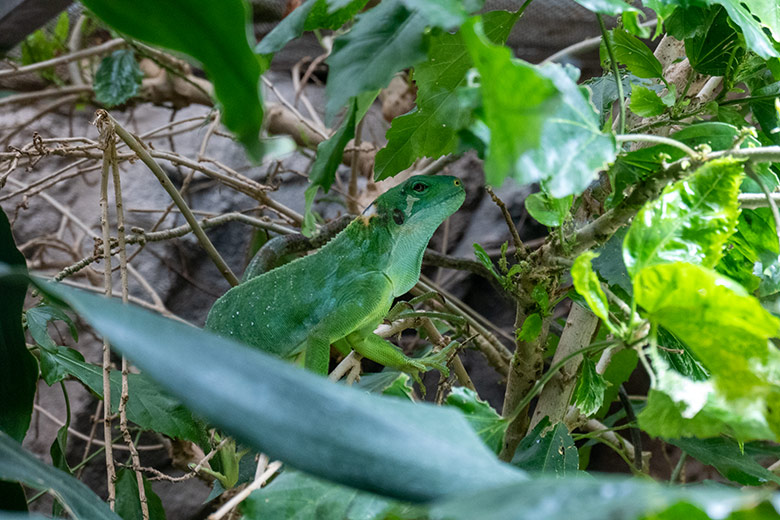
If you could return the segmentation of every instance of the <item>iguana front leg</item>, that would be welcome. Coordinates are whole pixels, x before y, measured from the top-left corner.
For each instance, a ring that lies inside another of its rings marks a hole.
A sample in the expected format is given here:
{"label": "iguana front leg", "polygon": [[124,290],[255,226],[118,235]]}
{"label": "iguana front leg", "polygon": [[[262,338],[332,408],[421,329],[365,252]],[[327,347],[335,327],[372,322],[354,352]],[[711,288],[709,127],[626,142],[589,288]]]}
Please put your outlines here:
{"label": "iguana front leg", "polygon": [[446,366],[448,351],[444,350],[418,359],[414,359],[407,356],[391,343],[375,334],[370,327],[350,334],[345,338],[354,350],[365,357],[388,367],[394,368],[411,374],[418,380],[418,372],[423,372],[433,369],[439,370],[446,376],[450,374]]}

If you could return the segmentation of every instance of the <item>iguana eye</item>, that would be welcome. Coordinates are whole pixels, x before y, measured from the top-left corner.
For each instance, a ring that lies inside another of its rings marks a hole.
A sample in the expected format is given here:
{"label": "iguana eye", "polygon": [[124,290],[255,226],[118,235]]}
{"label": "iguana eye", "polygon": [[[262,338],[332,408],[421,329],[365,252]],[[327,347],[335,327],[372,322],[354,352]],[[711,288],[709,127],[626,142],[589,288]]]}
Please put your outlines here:
{"label": "iguana eye", "polygon": [[426,190],[428,186],[425,184],[421,182],[417,182],[412,186],[412,190],[416,192],[421,193],[425,191]]}

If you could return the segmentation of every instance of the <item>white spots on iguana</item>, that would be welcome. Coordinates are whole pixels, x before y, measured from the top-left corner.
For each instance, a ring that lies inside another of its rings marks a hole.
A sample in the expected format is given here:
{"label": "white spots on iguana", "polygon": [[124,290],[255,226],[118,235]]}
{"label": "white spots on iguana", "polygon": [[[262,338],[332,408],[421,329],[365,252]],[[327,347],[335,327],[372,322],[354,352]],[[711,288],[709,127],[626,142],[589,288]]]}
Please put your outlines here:
{"label": "white spots on iguana", "polygon": [[420,200],[420,198],[414,196],[410,194],[411,195],[407,195],[406,199],[407,205],[405,212],[405,213],[407,217],[411,216],[411,212],[413,207],[416,202]]}

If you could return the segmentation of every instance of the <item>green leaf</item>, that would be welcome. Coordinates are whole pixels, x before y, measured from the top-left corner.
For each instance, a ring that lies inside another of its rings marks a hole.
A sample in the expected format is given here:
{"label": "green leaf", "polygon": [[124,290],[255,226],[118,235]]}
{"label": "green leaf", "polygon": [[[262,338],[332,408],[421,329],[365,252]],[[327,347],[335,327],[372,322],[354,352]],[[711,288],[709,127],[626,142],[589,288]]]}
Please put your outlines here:
{"label": "green leaf", "polygon": [[603,321],[613,333],[616,330],[609,318],[609,305],[605,294],[601,287],[600,281],[592,268],[592,260],[598,256],[589,250],[577,256],[571,269],[571,275],[575,289],[586,301],[591,311]]}
{"label": "green leaf", "polygon": [[574,393],[574,405],[580,409],[581,413],[587,416],[595,414],[602,406],[604,402],[604,395],[608,385],[606,381],[601,375],[597,373],[595,364],[589,357],[584,357],[581,367],[580,373]]}
{"label": "green leaf", "polygon": [[58,320],[65,322],[68,326],[71,335],[74,340],[78,341],[78,332],[75,325],[69,316],[61,309],[52,305],[44,304],[28,309],[25,313],[27,329],[35,342],[39,345],[51,347],[55,346],[54,342],[48,334],[48,323]]}
{"label": "green leaf", "polygon": [[638,362],[638,356],[635,350],[631,349],[624,349],[614,354],[609,364],[604,372],[603,377],[608,384],[604,393],[604,402],[601,409],[596,413],[596,417],[603,417],[607,415],[611,404],[617,397],[621,385],[627,381],[636,367]]}
{"label": "green leaf", "polygon": [[248,39],[248,7],[242,0],[223,0],[219,2],[200,1],[195,6],[190,0],[173,0],[165,2],[154,0],[137,0],[131,3],[102,0],[84,0],[84,5],[113,28],[130,36],[147,42],[187,54],[199,61],[214,86],[214,93],[222,109],[221,122],[232,131],[254,159],[259,159],[264,151],[259,139],[263,115],[263,107],[259,84],[261,69],[260,63],[253,52]]}
{"label": "green leaf", "polygon": [[[533,519],[556,520],[590,520],[656,518],[651,515],[660,513],[678,504],[692,504],[706,511],[711,511],[714,518],[754,518],[748,515],[729,517],[730,513],[741,510],[756,511],[763,509],[760,504],[772,496],[760,491],[744,491],[719,485],[670,486],[647,479],[599,475],[588,478],[569,478],[561,479],[542,477],[517,485],[506,486],[462,495],[432,507],[430,515],[433,520],[529,520]],[[769,503],[767,519],[777,514]],[[689,516],[664,517],[668,520],[692,518]]]}
{"label": "green leaf", "polygon": [[93,87],[95,92],[96,100],[107,107],[123,104],[138,93],[143,75],[137,63],[132,49],[121,49],[115,51],[110,55],[103,58],[96,73]]}
{"label": "green leaf", "polygon": [[377,373],[370,373],[361,375],[360,380],[355,386],[366,391],[385,395],[399,397],[408,400],[413,401],[413,390],[411,386],[411,379],[409,375],[400,371],[387,369]]}
{"label": "green leaf", "polygon": [[724,76],[730,67],[734,67],[738,59],[745,53],[737,32],[729,23],[729,19],[725,10],[721,8],[716,8],[711,10],[704,22],[705,29],[701,34],[685,39],[685,46],[686,54],[693,69],[702,74],[714,76]]}
{"label": "green leaf", "polygon": [[549,418],[545,416],[536,426],[520,443],[511,464],[531,472],[553,473],[560,478],[577,473],[579,462],[577,450],[565,424],[559,423],[551,428]]}
{"label": "green leaf", "polygon": [[640,85],[635,85],[632,89],[630,108],[635,114],[644,117],[653,117],[662,114],[668,107],[666,103],[652,90]]}
{"label": "green leaf", "polygon": [[487,446],[497,453],[501,450],[507,423],[488,403],[480,399],[476,392],[464,387],[455,387],[447,397],[446,404],[457,408],[462,412],[473,429]]}
{"label": "green leaf", "polygon": [[[538,69],[539,73],[552,80],[561,97],[561,103],[549,110],[544,121],[539,145],[523,153],[514,164],[513,178],[522,184],[542,179],[545,192],[551,197],[562,198],[583,192],[595,178],[598,172],[615,159],[617,148],[613,134],[602,134],[599,124],[599,117],[589,99],[588,89],[575,84],[580,72],[572,66],[563,67],[556,64],[549,64]],[[491,128],[491,144],[495,134]]]}
{"label": "green leaf", "polygon": [[504,277],[499,274],[494,265],[492,260],[488,254],[481,245],[477,243],[473,243],[473,247],[475,256],[499,281],[503,281]]}
{"label": "green leaf", "polygon": [[379,496],[349,488],[312,477],[300,472],[288,469],[267,486],[252,493],[247,500],[242,503],[241,508],[244,520],[277,519],[298,519],[315,518],[319,520],[340,520],[381,519],[392,506],[391,502]]}
{"label": "green leaf", "polygon": [[541,332],[543,323],[542,316],[538,313],[532,313],[525,319],[521,328],[517,331],[516,336],[517,340],[529,343],[535,340]]}
{"label": "green leaf", "polygon": [[0,432],[0,480],[19,482],[34,489],[49,491],[62,505],[73,518],[101,520],[119,520],[119,516],[112,512],[107,505],[84,484],[71,476],[38,460],[35,456],[25,450],[4,432]]}
{"label": "green leaf", "polygon": [[67,11],[63,11],[59,16],[53,31],[53,38],[62,49],[67,48],[67,43],[69,31],[69,15]]}
{"label": "green leaf", "polygon": [[[457,412],[423,404],[408,403],[394,398],[385,398],[330,383],[326,379],[230,340],[153,314],[136,306],[124,304],[58,284],[48,284],[36,279],[36,284],[42,292],[66,302],[112,344],[113,348],[127,356],[149,377],[200,415],[246,444],[307,473],[361,489],[412,501],[422,501],[524,479],[524,475],[499,462]],[[0,271],[0,286],[5,287],[9,276],[6,269]]]}
{"label": "green leaf", "polygon": [[780,56],[780,52],[775,48],[775,42],[780,41],[780,8],[775,0],[707,0],[710,5],[720,4],[724,7],[732,21],[740,27],[749,48],[764,59]]}
{"label": "green leaf", "polygon": [[469,0],[467,3],[471,5],[466,6],[462,0],[400,0],[405,4],[408,9],[418,11],[427,21],[429,25],[445,29],[451,29],[460,26],[465,20],[469,12],[477,11],[482,8],[483,0]]}
{"label": "green leaf", "polygon": [[661,78],[663,73],[663,67],[659,61],[648,47],[637,38],[621,28],[615,28],[612,32],[612,38],[615,57],[617,61],[623,64],[635,75],[641,78]]}
{"label": "green leaf", "polygon": [[[466,74],[473,64],[460,33],[453,34],[442,32],[431,37],[427,60],[414,67],[414,80],[417,87],[416,108],[411,112],[395,118],[387,132],[387,145],[377,152],[375,163],[375,178],[379,180],[390,177],[412,165],[415,160],[421,157],[436,158],[456,151],[458,130],[467,124],[470,118],[470,111],[462,109],[458,97],[458,89],[466,85]],[[491,11],[484,15],[487,36],[492,42],[503,43],[517,20],[517,14],[503,11]]]}
{"label": "green leaf", "polygon": [[702,35],[707,29],[709,11],[703,7],[695,6],[691,6],[685,7],[681,6],[676,8],[672,14],[664,21],[664,27],[667,33],[676,39],[681,41]]}
{"label": "green leaf", "polygon": [[580,5],[593,12],[612,16],[616,16],[625,12],[639,12],[636,8],[631,6],[622,0],[574,0]]}
{"label": "green leaf", "polygon": [[315,230],[315,221],[311,210],[314,199],[320,188],[327,193],[335,179],[336,172],[342,160],[344,148],[355,135],[357,110],[357,100],[353,100],[348,112],[338,130],[328,139],[320,143],[317,148],[316,158],[309,172],[310,183],[305,192],[304,224],[302,228],[303,235],[310,236]]}
{"label": "green leaf", "polygon": [[365,6],[368,0],[348,0],[343,6],[329,13],[327,0],[308,0],[295,9],[274,27],[258,44],[255,48],[255,52],[259,54],[272,54],[282,49],[288,42],[301,36],[304,31],[325,28],[334,30],[339,28]]}
{"label": "green leaf", "polygon": [[70,375],[67,369],[59,360],[62,358],[71,358],[73,361],[83,363],[84,359],[81,353],[74,349],[62,346],[52,345],[54,346],[41,347],[40,352],[40,366],[41,376],[49,386],[61,381]]}
{"label": "green leaf", "polygon": [[527,211],[533,218],[542,224],[551,227],[557,227],[562,225],[568,215],[573,203],[573,195],[557,199],[550,197],[543,192],[538,192],[530,195],[525,199],[524,204]]}
{"label": "green leaf", "polygon": [[419,12],[407,9],[399,0],[385,0],[376,7],[360,15],[350,31],[334,40],[332,52],[326,62],[329,66],[329,74],[326,89],[328,100],[326,107],[326,120],[332,121],[336,114],[350,99],[364,92],[381,89],[389,83],[395,73],[425,60],[426,56],[426,48],[424,44],[424,32],[427,22]]}
{"label": "green leaf", "polygon": [[[767,339],[776,336],[780,330],[780,321],[763,309],[757,299],[747,294],[742,287],[715,272],[700,266],[681,262],[646,267],[635,277],[634,286],[636,300],[646,311],[651,321],[666,328],[688,346],[714,376],[722,376],[740,395],[749,390],[749,382],[758,378],[760,366],[769,361],[770,350],[767,345]],[[740,380],[741,370],[752,376]],[[758,363],[751,368],[749,363]]]}
{"label": "green leaf", "polygon": [[490,131],[490,142],[485,165],[486,180],[489,184],[498,185],[509,175],[524,184],[538,181],[548,176],[549,172],[525,172],[520,162],[523,153],[539,145],[541,138],[542,126],[552,110],[560,103],[562,97],[551,80],[545,77],[533,66],[520,60],[513,60],[511,51],[506,47],[492,44],[484,32],[480,17],[474,17],[462,27],[461,34],[473,61],[481,77],[480,84],[485,122]]}
{"label": "green leaf", "polygon": [[770,138],[774,144],[780,144],[780,113],[778,113],[777,105],[776,101],[780,95],[780,82],[776,82],[754,90],[751,94],[754,96],[777,96],[773,98],[751,101],[749,105],[764,134]]}
{"label": "green leaf", "polygon": [[633,288],[632,281],[628,273],[623,260],[622,247],[628,227],[624,226],[614,233],[605,244],[596,250],[596,256],[591,260],[592,267],[598,274],[610,287],[614,291],[617,289],[622,290],[627,297],[633,295]]}
{"label": "green leaf", "polygon": [[683,438],[679,439],[665,439],[669,443],[675,445],[691,456],[705,464],[714,466],[725,478],[743,485],[758,486],[770,482],[780,483],[780,478],[756,462],[751,456],[744,452],[741,445],[734,440],[721,437],[708,439]]}
{"label": "green leaf", "polygon": [[666,361],[670,368],[682,375],[694,381],[704,381],[709,379],[709,374],[699,361],[693,354],[688,346],[683,343],[671,333],[661,326],[658,331],[658,344],[664,349],[659,349],[658,355]]}
{"label": "green leaf", "polygon": [[645,267],[664,262],[686,261],[700,263],[706,267],[714,267],[722,257],[724,244],[734,232],[739,212],[737,197],[742,176],[743,164],[733,159],[726,158],[711,161],[702,166],[691,176],[666,187],[659,198],[646,204],[635,217],[625,238],[622,255],[628,271],[633,277]]}
{"label": "green leaf", "polygon": [[[38,374],[37,362],[27,349],[22,324],[22,314],[27,288],[27,281],[19,277],[4,288],[0,300],[0,430],[20,442],[24,439],[31,418]],[[14,267],[21,273],[26,273],[26,260],[16,247],[8,218],[0,207],[0,261]]]}
{"label": "green leaf", "polygon": [[[127,406],[128,419],[146,430],[152,430],[174,437],[199,442],[204,438],[203,427],[192,416],[191,412],[142,374],[129,374],[128,381],[130,391]],[[78,379],[102,399],[103,392],[102,383],[102,367],[84,362],[82,356],[71,349],[60,347],[56,349],[46,349],[47,362],[55,366],[50,372],[59,376],[63,374],[69,374]],[[111,374],[111,411],[117,411],[121,392],[121,373],[114,370]]]}
{"label": "green leaf", "polygon": [[[115,512],[124,520],[143,520],[142,512],[138,489],[138,485],[135,472],[124,467],[117,472],[116,489],[116,499]],[[158,495],[154,492],[150,483],[144,477],[143,484],[147,500],[150,520],[165,520],[166,516],[162,503]]]}

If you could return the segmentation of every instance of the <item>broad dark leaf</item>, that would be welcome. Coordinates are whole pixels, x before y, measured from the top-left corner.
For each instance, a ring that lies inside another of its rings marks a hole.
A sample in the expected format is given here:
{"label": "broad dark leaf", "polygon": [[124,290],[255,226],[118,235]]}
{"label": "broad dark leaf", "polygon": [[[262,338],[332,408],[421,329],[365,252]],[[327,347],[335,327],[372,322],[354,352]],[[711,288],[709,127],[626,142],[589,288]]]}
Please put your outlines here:
{"label": "broad dark leaf", "polygon": [[[27,349],[22,324],[22,313],[28,282],[21,277],[17,277],[15,281],[9,279],[0,296],[0,429],[19,442],[24,438],[30,422],[38,374],[37,362]],[[4,211],[0,207],[0,261],[14,267],[21,273],[26,272],[26,260],[16,247],[8,219]]]}
{"label": "broad dark leaf", "polygon": [[[115,512],[125,520],[143,520],[141,505],[139,497],[137,480],[135,472],[126,468],[122,468],[117,472],[116,491],[116,501]],[[159,497],[153,490],[150,483],[144,478],[143,483],[148,506],[150,520],[166,520],[166,515],[162,503]]]}
{"label": "broad dark leaf", "polygon": [[387,511],[392,507],[392,503],[385,498],[315,478],[294,470],[287,470],[270,484],[254,493],[240,506],[245,520],[288,519],[349,520],[384,518]]}
{"label": "broad dark leaf", "polygon": [[[376,396],[330,383],[325,379],[243,345],[153,314],[132,305],[126,305],[61,285],[49,284],[36,280],[36,284],[43,292],[66,302],[109,341],[163,388],[180,398],[190,408],[249,445],[308,473],[358,488],[412,501],[426,501],[461,492],[524,479],[524,475],[499,462],[480,440],[460,414],[451,410]],[[0,272],[0,284],[5,285],[9,277],[6,270]]]}
{"label": "broad dark leaf", "polygon": [[40,490],[48,490],[74,518],[94,520],[120,520],[119,516],[112,512],[107,505],[84,484],[67,474],[42,462],[3,432],[0,432],[0,479],[20,482],[32,488]]}
{"label": "broad dark leaf", "polygon": [[132,49],[120,49],[105,57],[101,62],[95,75],[93,86],[96,100],[107,107],[111,107],[122,104],[137,94],[140,88],[143,74],[139,67]]}
{"label": "broad dark leaf", "polygon": [[[570,520],[574,518],[581,520],[627,519],[650,518],[678,504],[692,504],[687,511],[713,511],[713,518],[722,519],[736,510],[759,511],[762,500],[769,500],[771,495],[760,492],[745,492],[718,485],[682,487],[669,486],[646,479],[632,479],[599,475],[592,477],[558,479],[554,478],[540,478],[518,485],[512,485],[460,496],[432,507],[431,518],[438,520],[540,520]],[[692,517],[664,517],[672,519]],[[770,505],[768,511],[774,510]]]}
{"label": "broad dark leaf", "polygon": [[[451,34],[443,32],[431,37],[427,60],[415,66],[413,78],[417,87],[416,107],[412,112],[396,117],[387,132],[388,144],[377,153],[375,163],[375,176],[377,180],[392,176],[412,165],[415,160],[422,157],[436,158],[457,151],[457,131],[469,122],[471,111],[461,106],[458,99],[458,88],[467,85],[466,74],[473,65],[467,49],[460,33]],[[484,15],[486,36],[493,42],[503,43],[517,20],[517,14],[503,11],[492,11]]]}
{"label": "broad dark leaf", "polygon": [[332,53],[326,61],[330,68],[326,91],[328,98],[326,109],[326,119],[331,122],[338,111],[347,104],[350,99],[364,92],[377,90],[386,86],[396,72],[425,60],[426,56],[426,47],[424,43],[424,30],[428,22],[419,12],[410,10],[399,0],[385,0],[376,7],[360,15],[350,31],[334,40]]}
{"label": "broad dark leaf", "polygon": [[666,442],[677,446],[690,455],[705,464],[712,465],[726,478],[743,485],[757,486],[770,482],[780,483],[780,478],[756,462],[751,456],[744,452],[740,444],[733,440],[722,437],[708,439],[685,438],[679,439],[666,439]]}
{"label": "broad dark leaf", "polygon": [[569,478],[578,471],[579,461],[577,450],[571,437],[566,427],[562,422],[551,427],[549,418],[545,417],[521,442],[512,460],[512,464],[525,470],[532,472],[552,473],[559,479],[569,474]]}
{"label": "broad dark leaf", "polygon": [[259,54],[271,54],[279,51],[290,41],[301,36],[304,30],[312,30],[322,28],[337,29],[363,8],[367,0],[348,0],[343,7],[329,13],[327,0],[307,0],[281,21],[261,40],[255,48],[255,52]]}
{"label": "broad dark leaf", "polygon": [[447,398],[445,404],[458,408],[464,415],[471,426],[487,446],[497,453],[500,451],[507,425],[506,420],[499,415],[488,403],[480,399],[476,393],[464,387],[455,387]]}
{"label": "broad dark leaf", "polygon": [[83,4],[109,25],[131,37],[187,54],[200,62],[214,86],[214,93],[222,108],[221,122],[235,134],[250,155],[258,160],[264,151],[259,138],[263,115],[263,107],[259,86],[261,66],[250,45],[248,38],[248,5],[241,0],[206,1],[174,0],[163,2],[156,0],[136,0],[131,3],[106,0],[84,0]]}

